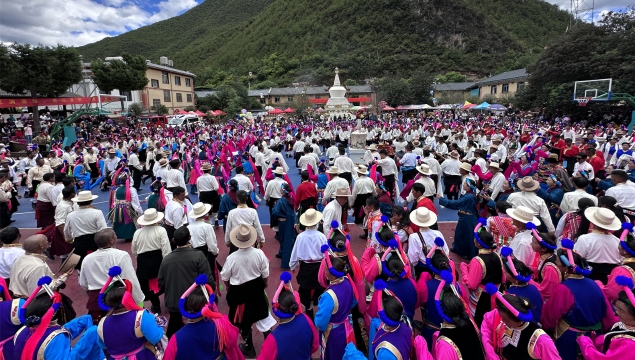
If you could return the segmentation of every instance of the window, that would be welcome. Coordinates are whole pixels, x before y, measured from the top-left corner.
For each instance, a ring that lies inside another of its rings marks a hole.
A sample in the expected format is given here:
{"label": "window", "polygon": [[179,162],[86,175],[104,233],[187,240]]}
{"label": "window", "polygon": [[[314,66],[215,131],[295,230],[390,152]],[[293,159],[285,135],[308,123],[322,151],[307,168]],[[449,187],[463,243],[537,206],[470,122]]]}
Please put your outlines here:
{"label": "window", "polygon": [[525,83],[523,82],[519,82],[521,83],[518,83],[517,87],[517,91],[521,91],[525,86]]}
{"label": "window", "polygon": [[497,92],[497,85],[492,85],[491,87],[490,94],[496,94]]}
{"label": "window", "polygon": [[288,97],[288,102],[293,102],[293,97]]}
{"label": "window", "polygon": [[259,99],[261,104],[265,104],[266,103],[266,99],[263,97],[262,97]]}
{"label": "window", "polygon": [[132,101],[132,96],[131,91],[125,91],[121,92],[121,95],[126,97],[126,101]]}
{"label": "window", "polygon": [[192,101],[192,94],[186,94],[186,102],[191,103]]}
{"label": "window", "polygon": [[502,84],[502,93],[508,93],[509,91],[509,84]]}
{"label": "window", "polygon": [[278,103],[279,101],[280,103],[280,97],[275,97],[274,102]]}
{"label": "window", "polygon": [[315,98],[315,99],[319,99],[322,97],[320,95],[316,95]]}
{"label": "window", "polygon": [[181,83],[181,78],[179,76],[175,76],[174,81],[175,85],[179,85],[180,87]]}
{"label": "window", "polygon": [[165,84],[169,84],[169,76],[168,72],[162,72],[162,82]]}
{"label": "window", "polygon": [[151,87],[153,88],[157,88],[159,87],[159,83],[157,79],[152,79],[151,82]]}
{"label": "window", "polygon": [[176,93],[176,102],[180,102],[184,101],[182,99],[182,94],[180,93]]}
{"label": "window", "polygon": [[161,105],[161,103],[160,99],[153,99],[153,105],[156,109],[157,108]]}
{"label": "window", "polygon": [[190,87],[191,85],[191,79],[189,78],[185,78],[185,86]]}
{"label": "window", "polygon": [[170,90],[169,92],[169,90],[165,90],[163,91],[164,97],[164,102],[171,102]]}

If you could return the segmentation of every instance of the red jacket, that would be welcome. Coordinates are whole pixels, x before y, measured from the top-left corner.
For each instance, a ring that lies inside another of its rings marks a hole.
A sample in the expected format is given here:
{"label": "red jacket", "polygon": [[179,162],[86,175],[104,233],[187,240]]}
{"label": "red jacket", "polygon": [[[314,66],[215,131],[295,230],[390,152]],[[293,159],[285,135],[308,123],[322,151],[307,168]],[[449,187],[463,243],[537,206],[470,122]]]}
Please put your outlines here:
{"label": "red jacket", "polygon": [[587,160],[592,167],[594,172],[597,174],[599,171],[604,170],[604,166],[605,162],[604,158],[597,155],[594,155],[591,159]]}
{"label": "red jacket", "polygon": [[565,148],[563,152],[563,156],[566,158],[574,158],[578,155],[579,151],[578,147],[576,145],[572,145],[572,147],[570,148]]}
{"label": "red jacket", "polygon": [[311,198],[315,198],[316,203],[317,202],[318,196],[317,190],[314,183],[310,182],[303,182],[297,187],[296,191],[294,209],[298,209],[301,202],[304,200]]}

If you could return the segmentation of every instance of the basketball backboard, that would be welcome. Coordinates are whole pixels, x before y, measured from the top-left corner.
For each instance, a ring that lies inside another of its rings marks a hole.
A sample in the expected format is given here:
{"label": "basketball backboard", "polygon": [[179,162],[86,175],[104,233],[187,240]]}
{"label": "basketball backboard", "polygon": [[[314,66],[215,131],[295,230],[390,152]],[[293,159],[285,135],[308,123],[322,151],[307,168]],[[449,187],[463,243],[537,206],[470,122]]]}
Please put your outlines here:
{"label": "basketball backboard", "polygon": [[611,100],[611,91],[612,81],[611,77],[606,79],[600,79],[579,81],[575,81],[574,86],[573,101],[579,102],[584,102],[597,101],[606,102]]}

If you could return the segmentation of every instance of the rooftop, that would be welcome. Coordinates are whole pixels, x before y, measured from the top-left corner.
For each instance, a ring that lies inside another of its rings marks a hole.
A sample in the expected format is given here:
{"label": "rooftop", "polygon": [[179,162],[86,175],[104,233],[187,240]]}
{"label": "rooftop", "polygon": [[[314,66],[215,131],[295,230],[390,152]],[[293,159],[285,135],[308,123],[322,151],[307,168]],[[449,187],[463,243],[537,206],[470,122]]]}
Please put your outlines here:
{"label": "rooftop", "polygon": [[463,91],[468,90],[475,87],[476,83],[474,82],[456,82],[454,83],[434,84],[432,86],[435,91]]}
{"label": "rooftop", "polygon": [[480,81],[476,82],[476,85],[480,86],[487,85],[496,84],[504,81],[519,80],[527,79],[529,75],[524,67],[523,69],[519,69],[501,73],[490,77]]}
{"label": "rooftop", "polygon": [[169,72],[192,77],[196,77],[196,75],[187,71],[176,69],[172,67],[156,64],[147,61],[147,67],[153,69],[164,71],[168,71]]}

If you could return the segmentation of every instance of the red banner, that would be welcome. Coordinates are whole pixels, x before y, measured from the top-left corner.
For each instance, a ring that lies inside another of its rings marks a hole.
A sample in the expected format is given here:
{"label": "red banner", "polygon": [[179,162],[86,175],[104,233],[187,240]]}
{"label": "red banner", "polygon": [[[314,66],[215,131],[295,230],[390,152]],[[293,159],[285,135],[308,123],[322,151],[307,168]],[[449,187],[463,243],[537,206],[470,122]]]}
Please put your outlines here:
{"label": "red banner", "polygon": [[[75,105],[93,104],[97,105],[99,102],[97,95],[90,97],[70,97],[48,98],[0,98],[0,108],[26,107],[41,106],[70,105],[77,104]],[[100,95],[101,101],[103,103],[120,101],[120,96],[104,95]]]}

